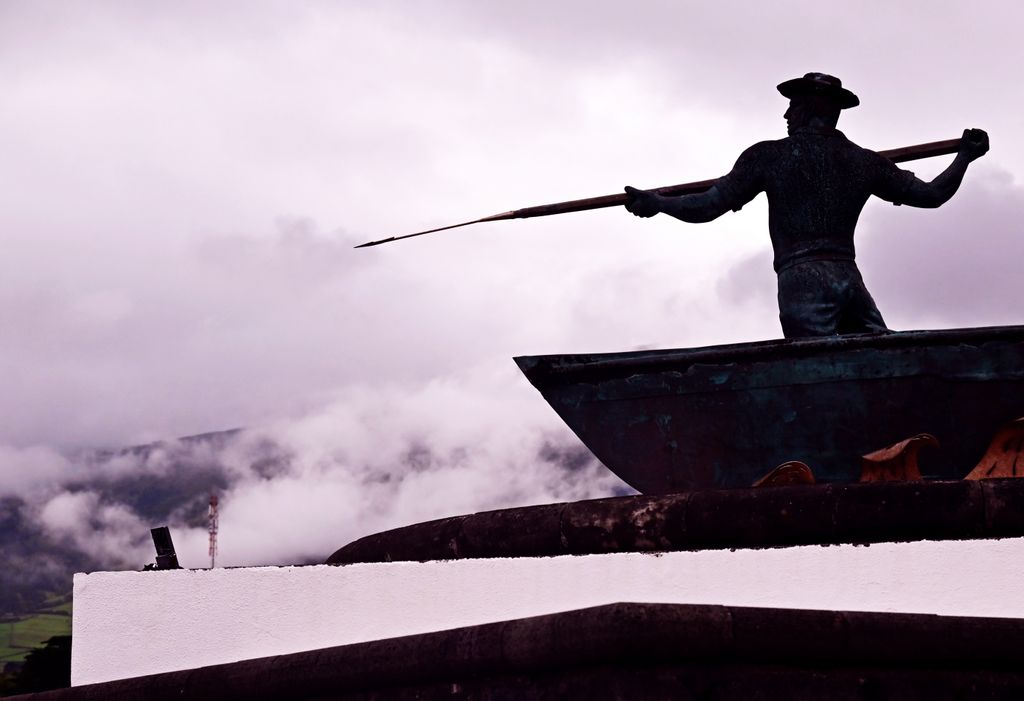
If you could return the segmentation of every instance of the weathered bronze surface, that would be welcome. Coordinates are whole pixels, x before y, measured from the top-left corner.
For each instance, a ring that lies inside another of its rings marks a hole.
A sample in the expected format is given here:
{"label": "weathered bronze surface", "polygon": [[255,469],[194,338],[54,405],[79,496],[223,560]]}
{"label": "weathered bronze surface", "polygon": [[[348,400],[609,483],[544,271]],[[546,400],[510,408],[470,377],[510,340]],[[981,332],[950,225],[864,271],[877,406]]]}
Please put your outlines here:
{"label": "weathered bronze surface", "polygon": [[993,439],[988,449],[976,467],[965,478],[970,479],[1015,478],[1024,476],[1024,417],[1018,418],[1002,427]]}
{"label": "weathered bronze surface", "polygon": [[861,457],[921,432],[936,435],[943,449],[921,453],[920,470],[925,478],[960,479],[976,465],[999,426],[1024,414],[1024,326],[1018,326],[772,341],[702,348],[587,355],[516,357],[517,364],[567,424],[607,467],[640,492],[658,494],[710,487],[745,488],[782,462],[799,459],[810,466],[819,482],[857,481],[862,473]]}
{"label": "weathered bronze surface", "polygon": [[1024,537],[1024,479],[987,479],[947,481],[901,481],[696,491],[665,495],[642,495],[514,508],[451,517],[372,534],[345,545],[329,557],[326,564],[489,558],[539,557],[626,552],[651,552],[953,539]]}
{"label": "weathered bronze surface", "polygon": [[719,179],[704,193],[672,197],[627,187],[627,209],[639,218],[664,213],[691,224],[712,221],[728,211],[737,211],[763,191],[769,202],[769,231],[775,255],[774,267],[779,276],[778,300],[783,333],[787,338],[884,331],[888,330],[855,265],[854,231],[862,209],[872,195],[896,204],[932,208],[946,203],[957,191],[969,164],[989,151],[988,135],[980,129],[965,129],[955,160],[937,177],[926,183],[875,152],[857,146],[836,129],[841,111],[859,104],[859,100],[834,77],[816,72],[779,84],[778,91],[791,100],[785,115],[789,136],[781,140],[759,142],[742,153],[731,172]]}
{"label": "weathered bronze surface", "polygon": [[903,481],[921,480],[922,478],[918,462],[918,454],[922,447],[939,448],[938,440],[930,434],[923,433],[890,446],[863,456],[860,482]]}
{"label": "weathered bronze surface", "polygon": [[816,483],[813,473],[807,464],[799,461],[789,461],[777,467],[766,475],[757,480],[752,486],[756,488],[802,485],[812,485]]}

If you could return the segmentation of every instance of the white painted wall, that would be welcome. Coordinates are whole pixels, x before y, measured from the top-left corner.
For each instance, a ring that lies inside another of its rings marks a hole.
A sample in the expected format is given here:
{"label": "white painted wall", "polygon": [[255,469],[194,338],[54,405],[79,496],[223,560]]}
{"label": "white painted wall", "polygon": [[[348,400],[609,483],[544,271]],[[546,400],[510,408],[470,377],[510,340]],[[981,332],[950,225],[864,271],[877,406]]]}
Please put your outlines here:
{"label": "white painted wall", "polygon": [[74,581],[72,684],[82,684],[561,611],[621,601],[718,604],[842,610],[895,611],[981,616],[1024,617],[1024,538],[998,540],[930,542],[650,554],[626,553],[604,555],[325,566],[78,574]]}

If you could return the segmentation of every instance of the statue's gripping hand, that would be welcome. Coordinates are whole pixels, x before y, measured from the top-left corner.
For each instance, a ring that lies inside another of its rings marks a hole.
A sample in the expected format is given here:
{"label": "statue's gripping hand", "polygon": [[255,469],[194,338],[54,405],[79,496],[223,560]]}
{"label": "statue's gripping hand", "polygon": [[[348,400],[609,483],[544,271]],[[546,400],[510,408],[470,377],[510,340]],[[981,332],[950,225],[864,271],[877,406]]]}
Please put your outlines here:
{"label": "statue's gripping hand", "polygon": [[637,189],[630,186],[625,186],[625,192],[629,199],[625,205],[626,209],[636,216],[645,218],[654,216],[662,211],[661,204],[662,197],[656,193]]}
{"label": "statue's gripping hand", "polygon": [[967,157],[972,161],[984,155],[989,151],[989,136],[984,130],[971,128],[964,130],[959,149],[959,153]]}

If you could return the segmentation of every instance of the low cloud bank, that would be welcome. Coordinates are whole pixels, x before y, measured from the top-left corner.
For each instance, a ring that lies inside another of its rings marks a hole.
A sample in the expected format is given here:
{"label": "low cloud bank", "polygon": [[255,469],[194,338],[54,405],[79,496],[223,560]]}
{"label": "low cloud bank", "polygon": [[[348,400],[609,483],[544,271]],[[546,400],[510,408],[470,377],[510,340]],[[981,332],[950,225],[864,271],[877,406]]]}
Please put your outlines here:
{"label": "low cloud bank", "polygon": [[[509,373],[487,377],[472,373],[424,383],[411,393],[408,387],[364,386],[344,389],[321,409],[262,428],[218,433],[121,450],[90,452],[64,458],[47,451],[7,452],[21,460],[38,459],[49,471],[45,480],[4,496],[7,521],[0,543],[6,561],[18,551],[18,561],[51,576],[24,579],[21,585],[50,586],[76,569],[137,569],[154,559],[148,528],[169,523],[183,567],[208,567],[206,517],[209,495],[216,492],[220,500],[220,566],[322,562],[335,548],[371,532],[445,516],[497,508],[625,494],[632,491],[601,465],[564,429],[553,429],[542,413],[531,407],[536,396],[505,391]],[[10,608],[15,597],[9,593],[3,607]],[[27,535],[33,544],[28,552],[23,546]]]}

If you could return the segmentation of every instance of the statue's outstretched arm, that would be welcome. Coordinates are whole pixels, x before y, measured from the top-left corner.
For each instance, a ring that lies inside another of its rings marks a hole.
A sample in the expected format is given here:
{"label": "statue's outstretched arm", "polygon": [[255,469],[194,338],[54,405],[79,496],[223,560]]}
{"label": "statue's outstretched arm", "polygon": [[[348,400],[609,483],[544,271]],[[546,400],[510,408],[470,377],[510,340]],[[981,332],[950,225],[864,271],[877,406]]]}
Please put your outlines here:
{"label": "statue's outstretched arm", "polygon": [[891,196],[879,193],[885,199],[915,207],[932,208],[939,207],[951,198],[958,190],[969,164],[989,151],[989,141],[987,133],[979,129],[966,129],[961,140],[960,148],[953,162],[932,181],[927,182],[914,177],[906,179],[899,192]]}
{"label": "statue's outstretched arm", "polygon": [[710,221],[720,216],[730,209],[726,204],[718,188],[713,186],[708,190],[701,193],[671,197],[666,197],[651,191],[646,191],[627,186],[625,190],[630,199],[625,208],[638,217],[650,217],[661,212],[690,223],[702,223]]}
{"label": "statue's outstretched arm", "polygon": [[763,142],[752,146],[742,153],[730,173],[716,180],[714,185],[704,192],[673,197],[662,196],[655,192],[639,190],[628,186],[624,189],[629,197],[626,208],[635,215],[641,217],[650,217],[662,212],[688,223],[702,223],[711,221],[731,210],[736,212],[764,189],[762,181],[762,163],[766,149],[771,149],[771,142]]}

